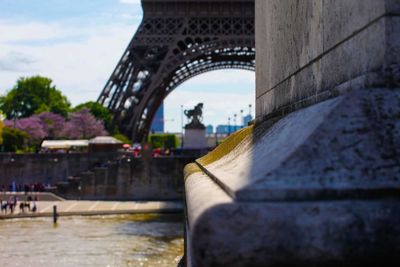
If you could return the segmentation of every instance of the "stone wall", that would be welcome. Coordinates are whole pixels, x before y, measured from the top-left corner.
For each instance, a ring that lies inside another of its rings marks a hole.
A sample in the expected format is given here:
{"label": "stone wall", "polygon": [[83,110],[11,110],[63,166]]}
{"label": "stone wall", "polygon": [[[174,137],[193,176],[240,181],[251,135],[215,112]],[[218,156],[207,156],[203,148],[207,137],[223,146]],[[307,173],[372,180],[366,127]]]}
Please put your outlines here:
{"label": "stone wall", "polygon": [[73,176],[78,174],[81,172],[114,160],[119,156],[118,153],[93,153],[89,154],[85,153],[63,154],[24,154],[0,153],[0,185],[7,185],[13,182],[24,184],[39,183],[54,184],[60,181],[66,181],[69,176]]}
{"label": "stone wall", "polygon": [[258,120],[262,120],[266,116],[282,115],[294,110],[337,95],[344,91],[361,88],[372,87],[391,87],[399,85],[400,77],[400,45],[398,41],[400,34],[400,1],[396,0],[283,0],[256,0],[256,65],[256,115]]}
{"label": "stone wall", "polygon": [[79,199],[142,200],[180,199],[182,194],[183,181],[183,169],[184,165],[194,160],[194,157],[183,157],[135,158],[123,153],[82,153],[78,154],[0,154],[0,186],[7,186],[14,181],[18,184],[25,184],[40,183],[56,185],[58,189],[57,193],[69,199]]}

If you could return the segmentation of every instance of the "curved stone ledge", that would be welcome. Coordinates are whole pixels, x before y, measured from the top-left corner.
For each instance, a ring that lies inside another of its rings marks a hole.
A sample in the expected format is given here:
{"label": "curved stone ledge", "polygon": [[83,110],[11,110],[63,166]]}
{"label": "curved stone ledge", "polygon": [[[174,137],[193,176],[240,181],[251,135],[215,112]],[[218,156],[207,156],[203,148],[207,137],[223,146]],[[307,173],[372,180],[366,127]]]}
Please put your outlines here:
{"label": "curved stone ledge", "polygon": [[197,160],[198,170],[187,175],[185,184],[187,212],[190,266],[200,267],[207,266],[357,266],[384,265],[394,261],[400,265],[400,139],[400,89],[377,88],[373,89],[357,90],[292,113],[273,124],[266,122],[255,126],[251,133],[246,134],[225,153],[220,153],[216,160]]}
{"label": "curved stone ledge", "polygon": [[245,139],[229,153],[215,162],[202,165],[208,175],[212,178],[234,198],[241,201],[255,201],[306,200],[325,199],[361,198],[376,197],[383,194],[400,195],[400,132],[400,90],[379,88],[381,89],[358,90],[295,112],[283,118],[271,127],[266,127],[262,124],[255,127],[253,136]]}

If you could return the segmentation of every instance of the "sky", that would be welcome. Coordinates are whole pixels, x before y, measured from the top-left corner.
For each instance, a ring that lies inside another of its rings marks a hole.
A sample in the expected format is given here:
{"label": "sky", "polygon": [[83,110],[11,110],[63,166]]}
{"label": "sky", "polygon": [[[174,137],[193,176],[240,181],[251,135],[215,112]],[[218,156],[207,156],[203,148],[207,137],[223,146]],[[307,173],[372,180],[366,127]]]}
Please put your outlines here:
{"label": "sky", "polygon": [[[121,56],[135,32],[142,18],[140,0],[0,0],[0,95],[4,94],[14,86],[18,78],[39,75],[51,78],[55,84],[71,102],[73,106],[88,101],[95,101],[98,97]],[[204,102],[203,117],[203,123],[212,125],[227,124],[229,118],[243,110],[245,115],[249,113],[248,105],[252,104],[253,108],[251,112],[254,116],[255,82],[255,72],[236,70],[211,71],[195,77],[175,89],[165,100],[165,126],[167,132],[180,132],[181,126],[181,105],[186,109],[192,108],[199,102]]]}

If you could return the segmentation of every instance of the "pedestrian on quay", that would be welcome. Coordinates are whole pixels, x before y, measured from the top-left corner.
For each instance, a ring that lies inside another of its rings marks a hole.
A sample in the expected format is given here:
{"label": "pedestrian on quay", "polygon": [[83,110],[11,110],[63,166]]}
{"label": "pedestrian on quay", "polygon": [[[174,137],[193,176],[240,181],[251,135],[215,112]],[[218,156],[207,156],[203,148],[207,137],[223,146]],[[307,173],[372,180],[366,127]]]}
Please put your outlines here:
{"label": "pedestrian on quay", "polygon": [[34,213],[38,210],[37,209],[35,201],[33,201],[32,210],[33,214]]}
{"label": "pedestrian on quay", "polygon": [[10,196],[8,200],[7,204],[8,208],[9,206],[10,212],[12,215],[14,211],[14,197],[12,196]]}
{"label": "pedestrian on quay", "polygon": [[7,203],[5,200],[4,203],[2,199],[0,199],[1,214],[2,213],[4,212],[6,215],[7,211]]}
{"label": "pedestrian on quay", "polygon": [[2,202],[1,209],[2,214],[4,211],[4,214],[7,214],[7,209],[8,205],[6,201],[5,200],[3,204]]}
{"label": "pedestrian on quay", "polygon": [[25,210],[24,203],[21,201],[19,205],[20,213],[25,213]]}
{"label": "pedestrian on quay", "polygon": [[29,201],[25,201],[24,203],[24,207],[29,209],[28,210],[30,213],[31,209],[30,202]]}

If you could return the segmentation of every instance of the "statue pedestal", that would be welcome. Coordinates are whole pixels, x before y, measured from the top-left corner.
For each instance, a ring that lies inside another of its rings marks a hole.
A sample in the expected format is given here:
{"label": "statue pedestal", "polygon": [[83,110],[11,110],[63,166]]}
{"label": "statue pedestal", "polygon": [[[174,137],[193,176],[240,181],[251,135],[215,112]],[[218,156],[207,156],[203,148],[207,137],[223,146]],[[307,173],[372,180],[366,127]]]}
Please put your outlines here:
{"label": "statue pedestal", "polygon": [[185,129],[184,140],[183,138],[184,142],[183,144],[184,148],[194,148],[198,149],[205,148],[207,147],[206,134],[206,133],[205,129]]}

